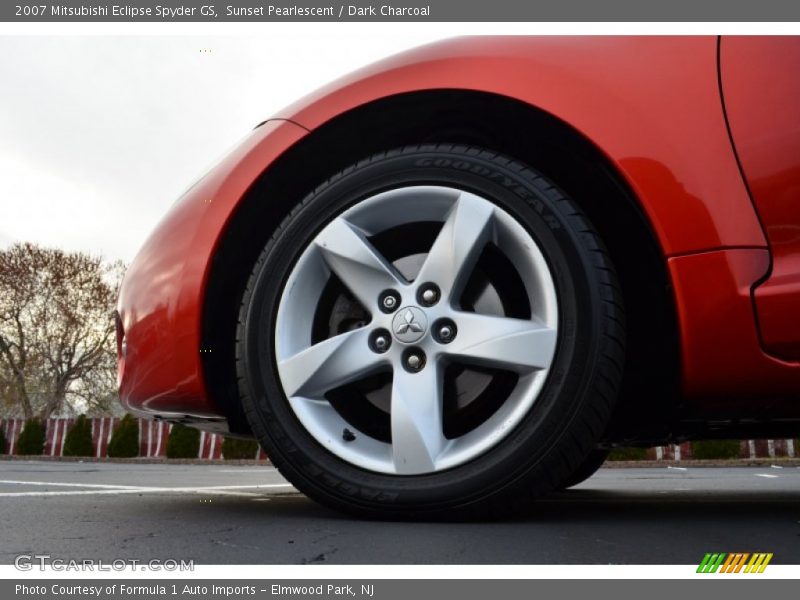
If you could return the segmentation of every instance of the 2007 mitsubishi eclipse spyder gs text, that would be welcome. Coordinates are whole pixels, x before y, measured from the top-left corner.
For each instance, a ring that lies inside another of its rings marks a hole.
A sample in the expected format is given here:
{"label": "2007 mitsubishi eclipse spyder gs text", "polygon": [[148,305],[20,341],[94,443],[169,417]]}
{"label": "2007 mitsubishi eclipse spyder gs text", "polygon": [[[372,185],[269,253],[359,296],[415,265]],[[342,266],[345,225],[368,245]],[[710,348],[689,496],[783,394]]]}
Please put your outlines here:
{"label": "2007 mitsubishi eclipse spyder gs text", "polygon": [[363,515],[409,517],[505,513],[591,476],[614,445],[648,446],[684,439],[798,436],[800,420],[800,39],[760,37],[482,37],[451,40],[402,54],[338,82],[263,123],[173,206],[126,273],[118,305],[119,382],[122,404],[136,414],[258,440],[282,474],[300,490],[320,502]]}

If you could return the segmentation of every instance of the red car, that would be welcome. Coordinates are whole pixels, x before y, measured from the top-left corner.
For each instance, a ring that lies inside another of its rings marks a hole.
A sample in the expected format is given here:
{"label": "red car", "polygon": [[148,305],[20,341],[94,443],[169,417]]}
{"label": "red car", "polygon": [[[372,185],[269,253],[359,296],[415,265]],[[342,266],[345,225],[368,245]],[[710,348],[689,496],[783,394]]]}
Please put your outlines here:
{"label": "red car", "polygon": [[591,476],[614,445],[647,446],[688,439],[798,436],[800,425],[800,39],[787,37],[480,37],[447,41],[406,53],[350,76],[257,126],[241,145],[179,199],[147,242],[125,276],[118,307],[119,377],[122,404],[136,414],[258,440],[283,475],[308,496],[340,509],[380,516],[429,516],[503,513]]}

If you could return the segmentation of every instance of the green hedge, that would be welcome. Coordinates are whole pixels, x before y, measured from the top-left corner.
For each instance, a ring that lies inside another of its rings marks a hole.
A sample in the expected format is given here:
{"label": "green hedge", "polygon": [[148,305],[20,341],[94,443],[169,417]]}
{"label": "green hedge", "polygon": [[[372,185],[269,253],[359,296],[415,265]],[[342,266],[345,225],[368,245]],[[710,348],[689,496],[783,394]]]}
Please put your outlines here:
{"label": "green hedge", "polygon": [[628,461],[645,460],[647,457],[647,449],[636,447],[621,447],[612,449],[607,459],[613,461]]}
{"label": "green hedge", "polygon": [[86,457],[93,456],[93,446],[91,426],[91,422],[87,420],[85,415],[80,415],[67,433],[64,442],[63,456],[82,457]]}
{"label": "green hedge", "polygon": [[258,444],[256,441],[239,439],[227,437],[223,440],[222,449],[222,454],[224,459],[254,459],[258,450]]}
{"label": "green hedge", "polygon": [[40,421],[36,419],[28,419],[25,423],[22,431],[17,442],[16,451],[17,455],[40,455],[44,452],[45,436],[44,427]]}
{"label": "green hedge", "polygon": [[116,458],[130,458],[138,456],[139,452],[139,427],[138,420],[128,413],[122,419],[113,432],[108,448],[108,456]]}
{"label": "green hedge", "polygon": [[5,454],[6,452],[7,440],[6,442],[5,436],[2,429],[0,429],[0,455]]}
{"label": "green hedge", "polygon": [[175,424],[172,428],[170,432],[167,444],[167,458],[197,458],[199,451],[200,432],[195,429],[187,427],[181,424]]}
{"label": "green hedge", "polygon": [[692,458],[700,460],[705,459],[728,459],[740,457],[740,442],[737,440],[703,440],[701,441],[694,441],[691,443],[692,453]]}

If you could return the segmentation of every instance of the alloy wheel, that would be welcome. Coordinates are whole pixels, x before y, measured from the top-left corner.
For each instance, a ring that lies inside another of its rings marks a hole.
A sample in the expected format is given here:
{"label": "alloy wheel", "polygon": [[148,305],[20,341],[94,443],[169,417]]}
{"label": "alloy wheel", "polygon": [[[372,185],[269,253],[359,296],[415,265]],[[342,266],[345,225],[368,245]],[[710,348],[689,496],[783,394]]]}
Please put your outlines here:
{"label": "alloy wheel", "polygon": [[420,475],[442,471],[468,462],[502,441],[533,407],[553,364],[558,338],[558,302],[550,269],[535,239],[512,215],[486,198],[468,191],[444,186],[411,186],[388,190],[357,202],[324,226],[298,257],[281,292],[275,326],[274,353],[279,379],[292,411],[309,434],[326,449],[349,463],[369,471],[398,475]]}

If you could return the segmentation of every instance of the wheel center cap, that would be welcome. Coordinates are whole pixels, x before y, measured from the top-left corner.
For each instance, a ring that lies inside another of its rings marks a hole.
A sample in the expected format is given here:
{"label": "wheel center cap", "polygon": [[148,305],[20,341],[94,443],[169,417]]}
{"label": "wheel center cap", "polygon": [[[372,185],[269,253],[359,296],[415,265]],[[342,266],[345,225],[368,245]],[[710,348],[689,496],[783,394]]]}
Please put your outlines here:
{"label": "wheel center cap", "polygon": [[397,311],[392,321],[392,330],[395,337],[398,341],[405,343],[414,343],[424,336],[428,327],[427,317],[421,309],[415,306],[406,306]]}

